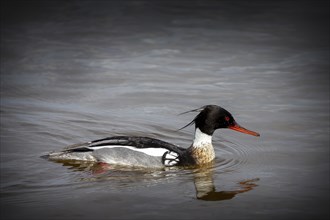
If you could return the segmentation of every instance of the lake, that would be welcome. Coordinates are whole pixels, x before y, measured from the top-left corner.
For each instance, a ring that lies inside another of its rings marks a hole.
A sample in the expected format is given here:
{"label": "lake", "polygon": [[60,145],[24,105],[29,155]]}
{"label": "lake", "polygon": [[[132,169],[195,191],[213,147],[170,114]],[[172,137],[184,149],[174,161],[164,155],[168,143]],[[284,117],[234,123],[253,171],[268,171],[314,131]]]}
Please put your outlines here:
{"label": "lake", "polygon": [[[325,1],[169,1],[142,1],[8,1],[2,4],[1,33],[1,219],[254,219],[329,219],[329,4]],[[259,132],[261,136],[255,137],[225,129],[216,130],[213,139],[216,156],[214,163],[200,168],[169,168],[158,170],[111,166],[105,164],[77,163],[54,163],[41,157],[49,152],[59,150],[68,145],[116,135],[133,135],[153,137],[188,148],[193,140],[194,130],[193,126],[177,131],[195,117],[196,113],[178,114],[209,104],[215,104],[223,107],[232,113],[238,123],[247,128]]]}

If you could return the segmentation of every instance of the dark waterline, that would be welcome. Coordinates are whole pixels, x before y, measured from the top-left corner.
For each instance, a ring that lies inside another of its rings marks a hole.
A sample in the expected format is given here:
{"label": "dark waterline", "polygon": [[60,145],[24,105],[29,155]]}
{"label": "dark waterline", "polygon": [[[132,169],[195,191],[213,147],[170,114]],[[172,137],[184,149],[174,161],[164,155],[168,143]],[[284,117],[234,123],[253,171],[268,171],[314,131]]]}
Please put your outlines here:
{"label": "dark waterline", "polygon": [[[1,1],[1,219],[253,219],[329,219],[329,2],[321,1],[131,1]],[[241,125],[261,133],[261,138],[256,138],[226,130],[216,132],[213,139],[217,158],[210,166],[197,169],[142,170],[93,164],[52,163],[40,157],[49,151],[58,150],[67,145],[115,135],[145,135],[187,147],[191,144],[193,132],[192,127],[176,131],[195,117],[192,113],[178,116],[181,112],[197,108],[206,104],[217,104],[229,110]]]}

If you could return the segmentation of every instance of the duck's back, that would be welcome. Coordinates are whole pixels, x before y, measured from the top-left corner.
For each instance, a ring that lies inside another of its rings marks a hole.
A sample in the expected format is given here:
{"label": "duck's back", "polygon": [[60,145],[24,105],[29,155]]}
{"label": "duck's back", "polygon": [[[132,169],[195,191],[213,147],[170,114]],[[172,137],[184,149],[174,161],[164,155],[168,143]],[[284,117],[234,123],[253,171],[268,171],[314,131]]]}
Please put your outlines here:
{"label": "duck's back", "polygon": [[184,153],[185,149],[179,147],[170,143],[156,139],[147,137],[121,136],[115,136],[84,143],[69,146],[63,149],[63,151],[49,154],[49,159],[56,160],[80,160],[97,161],[112,164],[116,164],[133,166],[154,167],[173,166],[180,163],[180,158]]}

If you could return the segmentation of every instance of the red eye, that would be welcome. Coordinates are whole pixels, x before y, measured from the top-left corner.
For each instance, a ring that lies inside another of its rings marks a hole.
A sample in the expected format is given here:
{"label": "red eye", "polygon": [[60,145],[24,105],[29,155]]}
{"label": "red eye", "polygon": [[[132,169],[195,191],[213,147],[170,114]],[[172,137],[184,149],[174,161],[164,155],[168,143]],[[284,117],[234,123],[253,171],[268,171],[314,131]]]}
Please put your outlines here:
{"label": "red eye", "polygon": [[230,119],[228,116],[225,116],[225,120],[228,122]]}

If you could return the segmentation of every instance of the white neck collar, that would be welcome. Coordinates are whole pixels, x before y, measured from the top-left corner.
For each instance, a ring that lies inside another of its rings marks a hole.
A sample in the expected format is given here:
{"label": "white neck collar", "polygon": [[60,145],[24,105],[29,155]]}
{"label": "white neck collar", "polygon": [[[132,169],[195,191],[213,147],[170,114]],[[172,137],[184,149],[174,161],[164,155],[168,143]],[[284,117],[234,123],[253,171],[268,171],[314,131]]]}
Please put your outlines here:
{"label": "white neck collar", "polygon": [[206,145],[212,145],[212,135],[210,135],[203,133],[198,127],[197,129],[196,127],[194,140],[192,146],[197,148],[198,147],[202,147]]}

